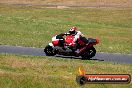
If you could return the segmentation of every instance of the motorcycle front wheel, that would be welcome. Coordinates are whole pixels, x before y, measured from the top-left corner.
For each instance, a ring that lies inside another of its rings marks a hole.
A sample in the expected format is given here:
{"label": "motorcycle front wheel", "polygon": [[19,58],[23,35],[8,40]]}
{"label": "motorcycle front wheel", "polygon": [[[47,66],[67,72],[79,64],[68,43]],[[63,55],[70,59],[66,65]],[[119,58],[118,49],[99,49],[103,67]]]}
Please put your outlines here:
{"label": "motorcycle front wheel", "polygon": [[56,54],[53,49],[52,46],[47,45],[44,50],[45,54],[48,56],[52,56],[56,55]]}

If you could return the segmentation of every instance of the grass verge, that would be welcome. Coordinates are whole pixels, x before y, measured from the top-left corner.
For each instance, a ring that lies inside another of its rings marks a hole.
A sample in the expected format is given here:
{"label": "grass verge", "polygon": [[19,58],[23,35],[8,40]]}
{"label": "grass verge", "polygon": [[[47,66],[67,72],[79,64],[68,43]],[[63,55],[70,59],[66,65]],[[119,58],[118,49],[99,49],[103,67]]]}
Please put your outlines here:
{"label": "grass verge", "polygon": [[[88,74],[128,74],[132,75],[132,66],[131,64],[127,64],[109,63],[105,63],[97,61],[86,61],[71,59],[66,59],[51,57],[38,57],[24,56],[20,56],[5,54],[1,54],[0,57],[0,84],[1,88],[80,88],[80,86],[76,83],[75,79],[77,74],[78,74],[78,67],[82,65],[83,65],[86,70]],[[82,87],[88,88],[131,88],[132,86],[131,84],[88,84],[81,87],[84,88]]]}

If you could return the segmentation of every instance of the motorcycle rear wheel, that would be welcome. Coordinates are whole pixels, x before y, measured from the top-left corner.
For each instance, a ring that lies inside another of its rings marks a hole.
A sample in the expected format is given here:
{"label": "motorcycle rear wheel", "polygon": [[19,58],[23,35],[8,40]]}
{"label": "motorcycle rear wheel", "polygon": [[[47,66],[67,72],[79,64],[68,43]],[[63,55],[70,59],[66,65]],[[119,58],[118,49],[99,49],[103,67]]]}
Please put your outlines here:
{"label": "motorcycle rear wheel", "polygon": [[85,53],[81,55],[83,61],[84,60],[88,60],[93,57],[94,57],[96,53],[96,49],[93,47],[92,47],[88,49]]}

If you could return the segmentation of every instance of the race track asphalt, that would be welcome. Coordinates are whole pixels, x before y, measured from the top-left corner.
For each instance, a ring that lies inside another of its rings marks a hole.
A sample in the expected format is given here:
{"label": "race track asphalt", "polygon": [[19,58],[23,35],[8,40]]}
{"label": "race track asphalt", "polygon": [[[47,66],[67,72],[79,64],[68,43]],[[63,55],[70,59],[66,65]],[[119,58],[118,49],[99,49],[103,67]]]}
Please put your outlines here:
{"label": "race track asphalt", "polygon": [[[15,46],[1,45],[0,46],[0,53],[7,53],[19,55],[24,55],[39,56],[46,56],[44,52],[44,49],[42,48],[37,48],[27,47]],[[104,53],[98,52],[100,53],[97,53],[95,57],[91,58],[91,60],[104,61],[118,63],[123,63],[132,64],[132,54],[126,54],[128,55],[122,54],[108,53]],[[67,58],[71,59],[71,57],[69,56],[63,56],[57,55],[59,56],[54,56],[56,57]],[[80,59],[80,57],[72,57],[72,59]]]}

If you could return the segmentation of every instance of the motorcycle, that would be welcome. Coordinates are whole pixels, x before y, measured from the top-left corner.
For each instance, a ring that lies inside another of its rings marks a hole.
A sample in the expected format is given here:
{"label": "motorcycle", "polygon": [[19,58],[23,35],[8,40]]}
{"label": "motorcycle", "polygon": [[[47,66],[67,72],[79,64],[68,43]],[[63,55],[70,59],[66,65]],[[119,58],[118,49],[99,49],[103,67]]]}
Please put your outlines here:
{"label": "motorcycle", "polygon": [[[87,42],[82,41],[82,38],[84,37],[80,36],[77,40],[76,45],[77,45],[76,47],[76,51],[74,51],[70,48],[74,38],[72,35],[68,35],[64,38],[60,39],[57,41],[52,41],[52,43],[50,43],[45,47],[44,51],[47,56],[53,56],[57,54],[60,55],[69,56],[73,56],[77,57],[81,56],[82,58],[82,60],[87,60],[95,56],[96,52],[96,48],[95,50],[94,45],[98,44],[99,43],[99,39],[90,38],[86,39]],[[64,41],[64,45],[65,49],[63,49],[63,48],[59,46],[59,40],[60,40]]]}

